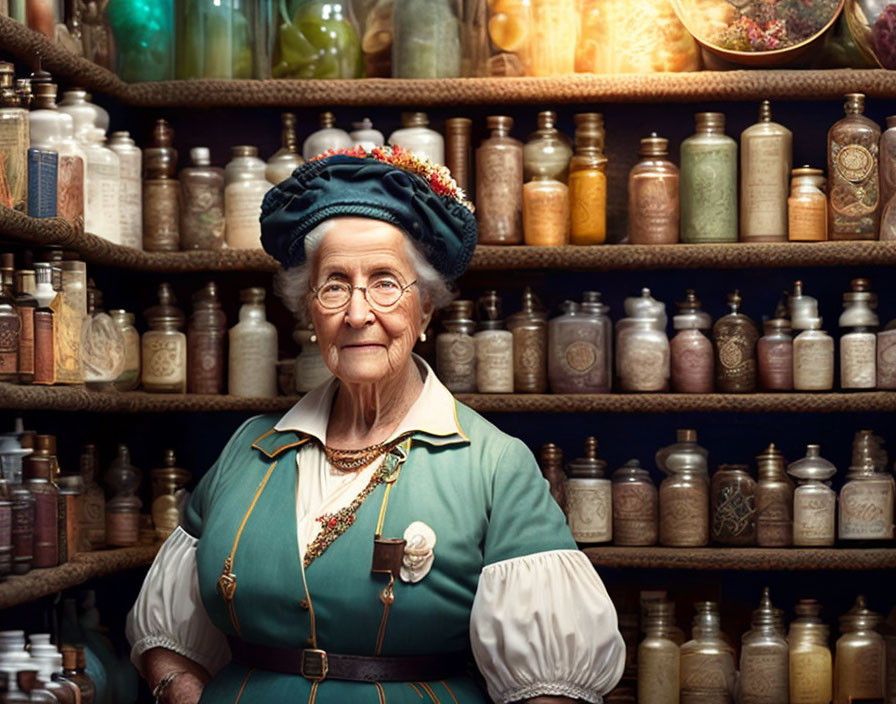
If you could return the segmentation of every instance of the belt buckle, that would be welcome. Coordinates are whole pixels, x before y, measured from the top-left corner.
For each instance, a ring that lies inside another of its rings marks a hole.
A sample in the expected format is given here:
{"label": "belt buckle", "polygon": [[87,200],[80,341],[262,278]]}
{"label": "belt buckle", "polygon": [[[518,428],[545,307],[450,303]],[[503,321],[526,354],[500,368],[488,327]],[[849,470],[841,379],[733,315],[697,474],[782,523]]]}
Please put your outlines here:
{"label": "belt buckle", "polygon": [[317,649],[304,649],[302,652],[301,669],[301,675],[307,679],[321,681],[326,678],[328,671],[327,653],[323,650]]}

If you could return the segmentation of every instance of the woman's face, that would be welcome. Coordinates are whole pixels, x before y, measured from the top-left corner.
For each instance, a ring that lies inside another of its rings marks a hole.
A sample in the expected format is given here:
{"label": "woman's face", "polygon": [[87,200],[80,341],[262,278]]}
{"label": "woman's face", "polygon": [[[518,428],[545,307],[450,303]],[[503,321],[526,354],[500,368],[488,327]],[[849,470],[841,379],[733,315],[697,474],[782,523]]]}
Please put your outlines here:
{"label": "woman's face", "polygon": [[[371,307],[362,291],[354,289],[347,305],[337,310],[325,308],[312,293],[311,302],[311,316],[325,363],[335,377],[347,383],[375,383],[391,377],[406,368],[415,342],[431,317],[429,305],[422,305],[418,285],[407,289],[394,307],[383,313]],[[314,290],[329,282],[344,282],[356,287],[367,287],[391,278],[403,287],[416,280],[416,273],[405,249],[405,235],[393,225],[375,219],[347,217],[336,218],[316,251],[311,283]]]}

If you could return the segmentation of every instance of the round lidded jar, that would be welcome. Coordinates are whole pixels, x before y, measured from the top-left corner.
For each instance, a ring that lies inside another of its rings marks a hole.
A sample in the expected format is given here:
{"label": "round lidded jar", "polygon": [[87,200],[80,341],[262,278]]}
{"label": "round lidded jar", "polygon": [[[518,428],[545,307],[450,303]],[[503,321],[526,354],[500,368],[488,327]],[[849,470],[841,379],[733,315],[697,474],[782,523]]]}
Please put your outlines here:
{"label": "round lidded jar", "polygon": [[597,458],[597,440],[593,437],[587,437],[585,443],[585,455],[568,463],[569,478],[567,482],[567,506],[569,526],[574,539],[580,543],[602,543],[612,541],[612,492],[610,479],[604,478],[605,462]]}
{"label": "round lidded jar", "polygon": [[697,444],[697,432],[691,429],[676,430],[676,443],[661,449],[655,454],[658,468],[670,475],[661,482],[659,493],[659,543],[666,546],[706,546],[709,541],[709,482],[707,474],[707,451]]}
{"label": "round lidded jar", "polygon": [[613,473],[612,478],[613,544],[625,546],[649,546],[656,544],[658,533],[658,495],[657,488],[649,474],[636,459],[631,459]]}
{"label": "round lidded jar", "polygon": [[806,457],[791,463],[786,472],[800,482],[794,493],[794,546],[829,546],[834,544],[835,538],[834,524],[835,520],[836,492],[829,486],[830,480],[836,473],[836,467],[829,461],[820,457],[820,445],[808,445]]}
{"label": "round lidded jar", "polygon": [[756,541],[756,481],[750,476],[747,465],[721,465],[712,477],[710,493],[711,525],[711,535],[713,542],[724,545],[753,545]]}

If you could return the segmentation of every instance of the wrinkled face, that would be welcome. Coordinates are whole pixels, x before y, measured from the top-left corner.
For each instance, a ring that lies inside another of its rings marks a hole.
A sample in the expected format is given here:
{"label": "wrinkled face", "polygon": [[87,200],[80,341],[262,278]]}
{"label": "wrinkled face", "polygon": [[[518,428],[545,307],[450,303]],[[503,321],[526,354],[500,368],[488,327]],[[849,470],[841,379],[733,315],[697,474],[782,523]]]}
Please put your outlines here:
{"label": "wrinkled face", "polygon": [[[348,304],[338,309],[325,308],[312,292],[310,303],[311,316],[325,363],[335,377],[347,383],[373,383],[384,380],[405,369],[416,341],[431,317],[430,305],[422,303],[419,287],[414,285],[405,291],[396,304],[385,312],[372,308],[361,290],[353,289]],[[324,236],[315,254],[311,285],[313,290],[322,287],[337,288],[332,284],[345,283],[358,287],[380,287],[380,292],[388,291],[395,284],[406,286],[417,278],[413,265],[408,256],[402,231],[389,223],[367,218],[344,217],[334,219],[332,227]]]}

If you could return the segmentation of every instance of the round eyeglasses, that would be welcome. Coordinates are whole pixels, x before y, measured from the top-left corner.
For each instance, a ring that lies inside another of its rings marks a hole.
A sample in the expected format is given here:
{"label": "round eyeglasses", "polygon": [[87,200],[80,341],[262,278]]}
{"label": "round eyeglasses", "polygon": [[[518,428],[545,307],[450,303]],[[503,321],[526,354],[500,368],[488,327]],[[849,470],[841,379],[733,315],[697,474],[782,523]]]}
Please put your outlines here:
{"label": "round eyeglasses", "polygon": [[355,290],[360,290],[368,304],[371,308],[379,312],[387,312],[396,306],[406,291],[416,284],[417,279],[404,286],[394,278],[385,277],[369,282],[367,286],[355,286],[343,281],[328,281],[316,288],[312,289],[312,293],[321,306],[328,310],[338,310],[348,305]]}

